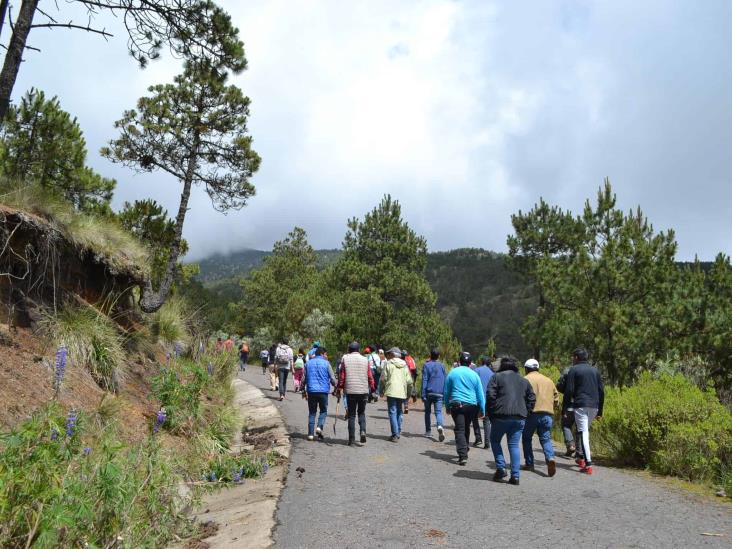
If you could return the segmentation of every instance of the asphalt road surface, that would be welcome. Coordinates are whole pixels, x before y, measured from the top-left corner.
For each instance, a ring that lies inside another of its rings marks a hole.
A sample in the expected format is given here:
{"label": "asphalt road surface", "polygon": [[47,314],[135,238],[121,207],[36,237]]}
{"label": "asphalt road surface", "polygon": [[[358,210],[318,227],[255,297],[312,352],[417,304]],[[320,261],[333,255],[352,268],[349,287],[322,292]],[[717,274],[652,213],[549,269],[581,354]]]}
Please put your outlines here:
{"label": "asphalt road surface", "polygon": [[[450,417],[445,418],[447,439],[442,443],[424,437],[424,417],[421,402],[413,405],[405,418],[402,439],[395,444],[388,440],[390,433],[385,401],[366,405],[368,443],[347,447],[347,426],[340,406],[336,437],[332,434],[337,400],[331,396],[324,442],[307,442],[307,404],[293,391],[291,378],[286,401],[276,403],[283,413],[292,441],[291,465],[278,509],[274,546],[283,548],[430,547],[565,547],[569,548],[608,547],[732,547],[732,506],[670,488],[628,472],[596,465],[592,476],[581,475],[573,461],[559,456],[556,477],[548,478],[536,437],[534,441],[537,472],[521,472],[521,486],[493,482],[494,462],[490,449],[471,449],[466,467],[458,467]],[[250,366],[243,376],[274,400],[279,396],[269,390],[269,382],[260,367]]]}

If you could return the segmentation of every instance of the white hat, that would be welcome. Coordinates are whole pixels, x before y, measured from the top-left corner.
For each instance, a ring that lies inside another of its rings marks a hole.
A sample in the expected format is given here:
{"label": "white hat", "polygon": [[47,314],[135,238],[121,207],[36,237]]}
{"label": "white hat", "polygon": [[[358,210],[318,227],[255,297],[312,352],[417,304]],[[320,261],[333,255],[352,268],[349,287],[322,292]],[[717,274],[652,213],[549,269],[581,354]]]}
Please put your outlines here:
{"label": "white hat", "polygon": [[539,362],[536,359],[532,358],[530,359],[529,359],[525,362],[524,366],[526,369],[537,370],[540,368]]}

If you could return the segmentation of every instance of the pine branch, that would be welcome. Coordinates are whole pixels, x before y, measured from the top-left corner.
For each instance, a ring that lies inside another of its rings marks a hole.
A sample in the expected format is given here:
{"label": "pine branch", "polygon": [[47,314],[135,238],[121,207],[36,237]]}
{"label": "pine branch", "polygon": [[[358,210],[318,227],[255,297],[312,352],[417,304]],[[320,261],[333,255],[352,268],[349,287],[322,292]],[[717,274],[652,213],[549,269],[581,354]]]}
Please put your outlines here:
{"label": "pine branch", "polygon": [[71,21],[67,23],[48,23],[31,25],[30,29],[37,28],[61,28],[81,30],[92,33],[98,34],[107,39],[114,36],[103,28],[102,30],[91,27],[90,24],[86,26],[75,24]]}

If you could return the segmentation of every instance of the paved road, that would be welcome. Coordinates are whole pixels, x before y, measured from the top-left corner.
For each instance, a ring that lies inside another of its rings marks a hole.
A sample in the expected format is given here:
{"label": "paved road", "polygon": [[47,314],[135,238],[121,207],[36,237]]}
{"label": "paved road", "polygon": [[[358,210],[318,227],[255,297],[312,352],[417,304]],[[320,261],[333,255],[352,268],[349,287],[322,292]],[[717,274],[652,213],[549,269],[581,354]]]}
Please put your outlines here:
{"label": "paved road", "polygon": [[[558,471],[554,479],[543,476],[545,469],[541,452],[536,453],[538,473],[522,472],[520,487],[492,482],[494,467],[491,450],[472,449],[467,467],[457,467],[451,429],[447,431],[447,441],[441,443],[424,438],[424,423],[420,403],[405,418],[403,438],[397,443],[388,442],[389,429],[385,403],[367,405],[369,439],[365,446],[347,447],[347,423],[337,420],[337,437],[333,438],[333,416],[336,400],[331,397],[325,442],[307,442],[307,407],[298,394],[288,392],[288,399],[276,404],[282,411],[292,436],[291,467],[277,512],[276,547],[332,548],[375,547],[393,548],[430,546],[453,547],[574,547],[732,547],[732,507],[663,487],[658,484],[618,470],[596,466],[593,477],[581,476],[570,460],[558,459]],[[250,367],[243,376],[274,399],[260,368]],[[721,534],[725,537],[708,537],[701,533]],[[306,468],[300,479],[296,467]]]}

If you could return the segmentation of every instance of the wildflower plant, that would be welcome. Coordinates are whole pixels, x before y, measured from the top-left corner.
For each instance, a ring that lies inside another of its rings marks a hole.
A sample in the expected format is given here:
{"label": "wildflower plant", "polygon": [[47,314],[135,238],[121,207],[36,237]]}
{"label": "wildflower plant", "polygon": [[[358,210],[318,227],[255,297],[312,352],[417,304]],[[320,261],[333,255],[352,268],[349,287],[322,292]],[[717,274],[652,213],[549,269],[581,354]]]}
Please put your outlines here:
{"label": "wildflower plant", "polygon": [[57,350],[55,359],[54,376],[53,386],[54,390],[54,397],[58,398],[63,380],[65,375],[68,356],[68,348],[64,345],[60,345]]}

